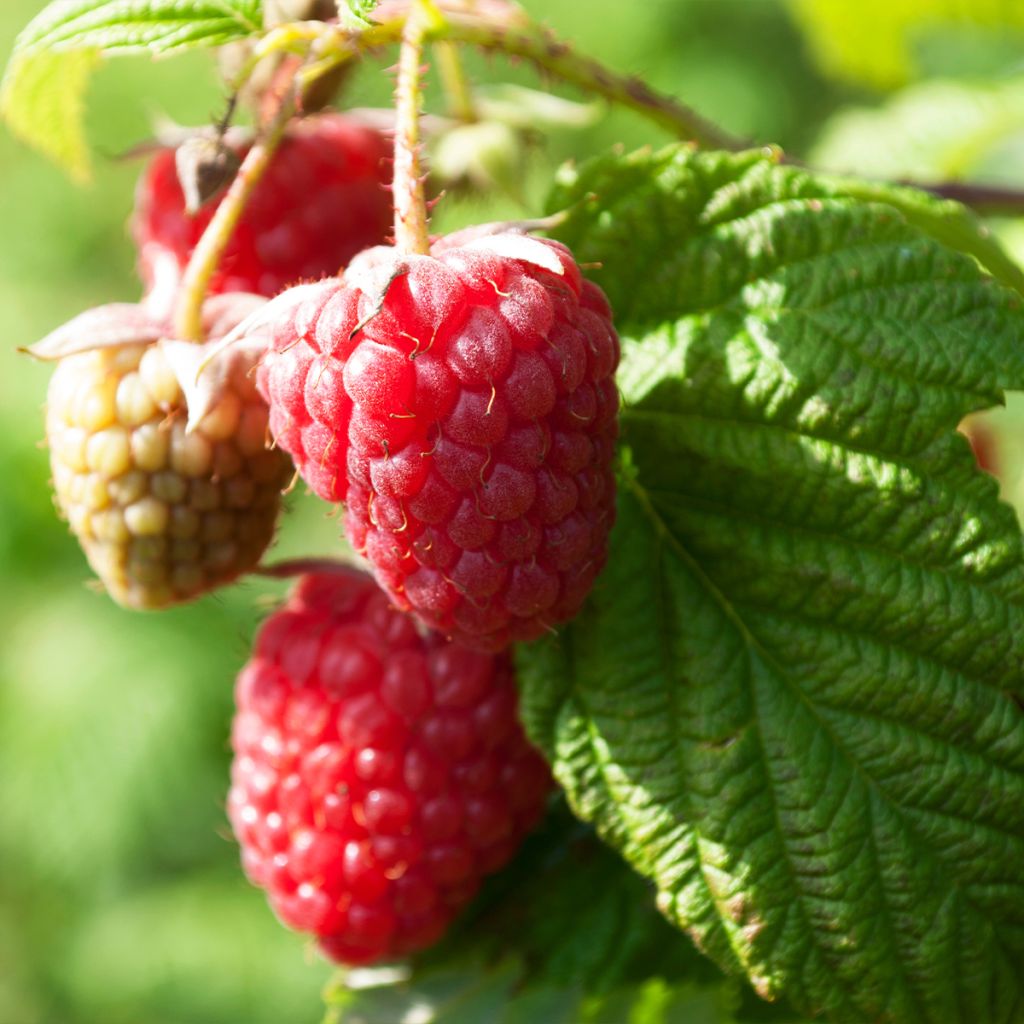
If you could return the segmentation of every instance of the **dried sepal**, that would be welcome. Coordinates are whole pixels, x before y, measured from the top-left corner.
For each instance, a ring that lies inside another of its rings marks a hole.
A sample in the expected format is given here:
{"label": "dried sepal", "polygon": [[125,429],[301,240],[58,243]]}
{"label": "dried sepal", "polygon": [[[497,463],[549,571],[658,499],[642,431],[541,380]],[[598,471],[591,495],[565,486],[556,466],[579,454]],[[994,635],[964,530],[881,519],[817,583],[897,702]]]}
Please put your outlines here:
{"label": "dried sepal", "polygon": [[83,312],[49,333],[37,343],[23,350],[35,358],[46,361],[55,361],[67,356],[97,349],[112,348],[133,344],[155,342],[168,331],[166,325],[144,305],[133,303],[110,303]]}

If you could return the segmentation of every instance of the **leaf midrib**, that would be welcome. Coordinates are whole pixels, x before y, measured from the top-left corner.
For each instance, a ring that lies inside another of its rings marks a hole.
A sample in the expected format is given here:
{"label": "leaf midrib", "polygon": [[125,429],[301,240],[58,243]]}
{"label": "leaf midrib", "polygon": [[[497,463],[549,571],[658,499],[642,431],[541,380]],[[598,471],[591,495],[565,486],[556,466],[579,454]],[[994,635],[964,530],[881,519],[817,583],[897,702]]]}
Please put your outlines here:
{"label": "leaf midrib", "polygon": [[[754,650],[760,650],[759,643],[728,600],[674,535],[652,505],[638,480],[629,480],[629,488],[650,520],[657,536],[673,549],[742,635],[747,646]],[[762,756],[760,760],[770,796],[775,836],[783,851],[792,889],[796,895],[804,925],[804,933],[826,963],[835,966],[835,959],[819,940],[817,932],[811,924],[804,903],[804,893],[799,884],[797,873],[791,859],[784,831],[781,825],[775,791],[764,753],[764,745],[755,709],[751,722],[757,730]],[[720,918],[719,926],[736,957],[744,964],[748,961],[736,948],[719,908],[719,902],[708,884],[704,871],[704,860],[697,848],[697,865],[711,902]],[[664,594],[665,574],[662,570],[663,561],[659,558],[657,575],[659,615],[663,625],[667,602]],[[835,985],[842,991],[844,1000],[850,1006],[858,1005],[847,980],[834,970]],[[680,721],[674,691],[669,687],[669,701],[673,714],[673,723]],[[686,766],[680,759],[679,745],[677,741],[673,746],[682,778],[687,777]],[[666,666],[673,664],[661,642]],[[699,835],[693,822],[687,822],[695,837]],[[756,706],[756,699],[751,692],[752,705]],[[771,658],[765,657],[765,663],[771,665]],[[594,720],[588,711],[588,721]]]}

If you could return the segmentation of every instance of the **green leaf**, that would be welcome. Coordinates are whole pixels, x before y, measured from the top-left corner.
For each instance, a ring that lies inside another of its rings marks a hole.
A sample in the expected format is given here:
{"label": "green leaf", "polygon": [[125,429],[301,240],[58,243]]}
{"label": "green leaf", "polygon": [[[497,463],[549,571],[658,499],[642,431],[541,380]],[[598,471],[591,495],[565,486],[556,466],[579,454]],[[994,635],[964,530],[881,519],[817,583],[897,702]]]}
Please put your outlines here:
{"label": "green leaf", "polygon": [[66,168],[78,181],[88,177],[89,163],[83,128],[84,97],[89,77],[102,56],[119,53],[147,52],[154,55],[200,46],[214,46],[255,34],[262,28],[262,0],[56,0],[45,7],[18,37],[0,89],[0,111],[13,133]]}
{"label": "green leaf", "polygon": [[159,54],[182,48],[218,45],[256,33],[262,29],[262,0],[54,0],[33,20],[16,40],[15,53],[91,48],[107,53],[117,50],[141,51]]}
{"label": "green leaf", "polygon": [[926,182],[961,179],[986,170],[986,159],[1012,138],[1019,140],[1024,130],[1024,77],[1018,76],[995,82],[967,82],[951,80],[933,80],[904,89],[881,106],[852,108],[840,111],[828,121],[810,159],[815,166],[884,179],[908,178]]}
{"label": "green leaf", "polygon": [[658,978],[596,997],[589,997],[577,988],[524,986],[520,965],[511,959],[495,965],[472,961],[457,967],[437,967],[396,983],[385,975],[383,982],[364,984],[357,988],[335,988],[326,1024],[394,1024],[403,1020],[422,1024],[610,1024],[733,1024],[737,1022],[727,986],[701,987],[690,984],[671,985]]}
{"label": "green leaf", "polygon": [[[637,232],[648,230],[642,218],[650,213],[668,220],[654,240],[663,242],[672,236],[689,236],[705,222],[709,226],[752,203],[752,214],[759,204],[793,204],[804,225],[806,238],[812,245],[814,233],[834,219],[831,213],[818,217],[823,201],[853,199],[894,208],[878,215],[904,220],[943,244],[970,255],[999,280],[1024,293],[1024,272],[1000,247],[988,227],[963,204],[935,197],[916,189],[834,175],[813,174],[778,163],[779,154],[773,150],[731,154],[713,154],[691,160],[684,145],[651,154],[642,152],[621,160],[597,160],[588,165],[585,178],[593,187],[589,194],[578,187],[582,177],[571,167],[564,169],[548,204],[551,213],[575,207],[560,235],[571,244],[629,254]],[[608,291],[619,322],[641,308],[646,318],[657,318],[679,301],[672,288],[679,263],[703,275],[707,270],[685,253],[659,250],[651,263],[626,257],[592,275]],[[707,211],[701,207],[701,195],[719,189],[714,201],[723,208]],[[758,254],[758,261],[771,263],[771,250]],[[657,188],[649,188],[651,176],[657,178]],[[592,259],[602,263],[603,254]]]}
{"label": "green leaf", "polygon": [[41,52],[15,55],[7,70],[0,95],[0,112],[13,133],[65,168],[72,178],[81,183],[89,178],[89,152],[83,129],[84,98],[89,78],[100,59],[96,49],[81,49],[68,52]]}
{"label": "green leaf", "polygon": [[328,992],[329,1011],[325,1024],[387,1024],[408,1019],[415,1010],[417,1024],[474,1024],[478,1021],[495,1020],[507,1002],[518,975],[516,964],[510,963],[488,969],[479,965],[429,971],[419,978],[395,982],[389,974],[383,974],[383,982],[377,983],[378,974],[370,974],[366,983],[359,986],[336,986]]}
{"label": "green leaf", "polygon": [[370,16],[381,0],[338,0],[337,6],[339,15],[343,20],[355,26],[364,26],[370,24]]}
{"label": "green leaf", "polygon": [[983,32],[994,38],[1001,34],[1024,35],[1024,7],[1015,0],[976,0],[966,3],[961,0],[863,0],[853,3],[842,0],[789,0],[789,6],[796,20],[807,36],[812,49],[823,69],[838,78],[883,89],[901,86],[919,71],[915,51],[923,39],[935,31]]}
{"label": "green leaf", "polygon": [[973,257],[1000,282],[1024,294],[1024,271],[1005,249],[988,225],[965,206],[952,200],[941,199],[917,189],[849,178],[831,178],[822,174],[820,180],[831,185],[836,193],[869,202],[883,203],[893,207],[912,225],[944,245]]}
{"label": "green leaf", "polygon": [[843,1021],[1014,1022],[1024,1010],[1024,713],[1024,556],[1017,523],[955,429],[964,414],[1000,402],[1003,387],[1024,388],[1024,319],[1020,297],[986,276],[974,262],[939,245],[888,204],[857,201],[759,154],[724,155],[673,148],[595,162],[565,177],[552,206],[571,210],[559,233],[608,290],[624,338],[621,501],[609,564],[586,610],[561,636],[519,651],[524,713],[531,736],[547,752],[575,810],[658,886],[660,908],[726,969],[740,969],[768,998],[784,994],[803,1012]]}

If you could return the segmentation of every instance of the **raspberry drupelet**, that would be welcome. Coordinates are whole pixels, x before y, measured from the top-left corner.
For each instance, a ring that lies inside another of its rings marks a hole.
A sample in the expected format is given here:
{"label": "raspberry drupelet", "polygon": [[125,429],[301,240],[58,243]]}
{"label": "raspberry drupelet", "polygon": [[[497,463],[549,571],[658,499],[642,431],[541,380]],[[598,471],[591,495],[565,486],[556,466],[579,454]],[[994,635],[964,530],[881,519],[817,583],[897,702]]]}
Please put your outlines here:
{"label": "raspberry drupelet", "polygon": [[461,240],[458,235],[436,243],[431,256],[401,255],[386,249],[371,250],[356,259],[342,278],[293,289],[274,302],[270,347],[259,370],[258,385],[270,404],[270,429],[310,487],[325,500],[346,502],[346,533],[397,606],[412,611],[429,626],[481,650],[499,650],[511,642],[530,640],[576,615],[605,561],[608,537],[614,518],[614,447],[619,399],[614,379],[620,345],[601,289],[583,279],[569,251],[561,244],[507,233]]}
{"label": "raspberry drupelet", "polygon": [[509,658],[473,652],[433,634],[420,634],[409,617],[397,612],[366,574],[340,569],[299,579],[287,603],[264,623],[252,658],[238,677],[233,735],[234,760],[228,810],[249,879],[265,889],[277,916],[290,927],[316,935],[324,951],[335,960],[357,965],[403,955],[433,944],[475,892],[483,876],[503,867],[542,814],[551,781],[545,763],[525,738],[516,716],[516,692]]}

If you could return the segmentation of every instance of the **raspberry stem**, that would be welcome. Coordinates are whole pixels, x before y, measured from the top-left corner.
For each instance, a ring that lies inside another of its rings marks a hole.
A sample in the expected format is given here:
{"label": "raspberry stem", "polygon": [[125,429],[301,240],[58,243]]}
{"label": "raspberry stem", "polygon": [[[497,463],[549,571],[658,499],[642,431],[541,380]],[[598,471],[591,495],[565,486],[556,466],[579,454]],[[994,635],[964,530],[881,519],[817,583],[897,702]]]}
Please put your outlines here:
{"label": "raspberry stem", "polygon": [[202,308],[209,284],[253,190],[265,172],[291,118],[296,110],[297,92],[294,79],[283,92],[273,116],[245,157],[236,175],[191,255],[181,283],[173,321],[174,336],[179,339],[201,342],[203,338]]}
{"label": "raspberry stem", "polygon": [[299,558],[262,564],[254,570],[252,574],[272,578],[281,578],[286,579],[310,573],[344,576],[354,580],[365,578],[365,574],[353,566],[337,559]]}
{"label": "raspberry stem", "polygon": [[427,28],[427,10],[421,0],[415,0],[402,30],[395,99],[396,110],[393,192],[395,246],[402,253],[426,255],[429,251],[428,219],[420,157],[421,66],[424,40]]}

